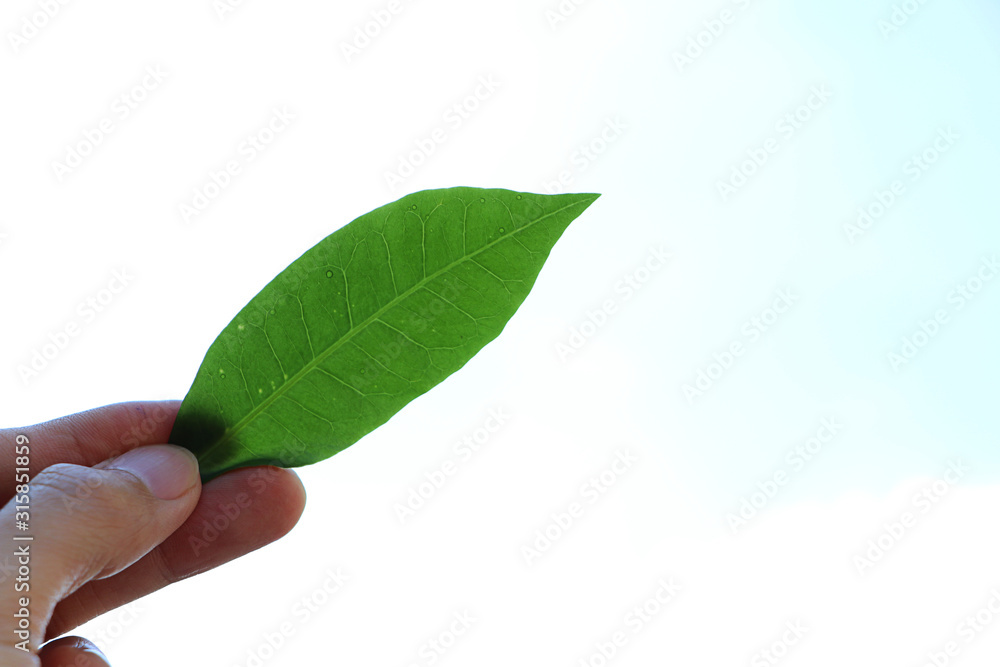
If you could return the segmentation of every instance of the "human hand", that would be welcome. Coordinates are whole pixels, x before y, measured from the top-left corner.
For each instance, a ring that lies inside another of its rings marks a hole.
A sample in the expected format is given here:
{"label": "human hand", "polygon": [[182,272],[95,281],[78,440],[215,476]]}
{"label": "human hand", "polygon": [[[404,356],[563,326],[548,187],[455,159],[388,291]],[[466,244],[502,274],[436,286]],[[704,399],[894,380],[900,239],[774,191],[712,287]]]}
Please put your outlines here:
{"label": "human hand", "polygon": [[[76,637],[65,637],[40,645],[99,615],[180,580],[208,570],[261,547],[285,535],[301,517],[306,492],[294,472],[269,466],[233,470],[201,486],[196,459],[185,449],[166,445],[180,401],[117,403],[26,428],[0,430],[0,541],[0,617],[4,618],[0,641],[0,665],[7,667],[103,667],[108,664],[94,644]],[[23,468],[28,466],[31,477],[27,495],[24,488]],[[27,529],[19,529],[18,521],[26,521]],[[29,627],[17,635],[21,624]]]}

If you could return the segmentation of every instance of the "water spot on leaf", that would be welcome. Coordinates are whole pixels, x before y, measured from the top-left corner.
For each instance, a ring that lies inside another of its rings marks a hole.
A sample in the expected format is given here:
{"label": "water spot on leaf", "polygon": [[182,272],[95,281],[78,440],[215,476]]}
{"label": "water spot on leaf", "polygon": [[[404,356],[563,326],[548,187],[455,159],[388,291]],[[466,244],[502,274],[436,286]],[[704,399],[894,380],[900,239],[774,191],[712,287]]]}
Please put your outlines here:
{"label": "water spot on leaf", "polygon": [[326,277],[328,278],[332,278],[334,274],[332,270],[328,270],[326,273]]}
{"label": "water spot on leaf", "polygon": [[499,232],[503,233],[505,232],[505,228],[501,227],[500,229],[499,227]]}
{"label": "water spot on leaf", "polygon": [[523,198],[522,195],[519,194],[515,196],[517,200],[521,200]]}
{"label": "water spot on leaf", "polygon": [[484,198],[480,198],[480,202],[483,203],[487,202],[486,201],[486,199]]}

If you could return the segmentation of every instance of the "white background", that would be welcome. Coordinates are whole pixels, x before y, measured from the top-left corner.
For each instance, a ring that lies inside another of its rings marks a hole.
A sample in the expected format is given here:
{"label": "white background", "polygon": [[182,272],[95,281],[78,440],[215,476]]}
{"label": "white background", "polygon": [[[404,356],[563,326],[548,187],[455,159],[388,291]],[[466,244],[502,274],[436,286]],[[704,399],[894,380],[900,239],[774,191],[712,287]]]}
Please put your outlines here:
{"label": "white background", "polygon": [[[21,426],[121,400],[183,398],[208,345],[242,306],[295,257],[353,218],[417,189],[468,185],[544,193],[562,172],[569,191],[603,194],[559,241],[529,298],[501,335],[464,368],[350,449],[300,472],[309,495],[305,515],[288,537],[230,565],[179,584],[76,630],[100,641],[115,665],[478,664],[603,665],[599,647],[620,630],[628,640],[606,664],[770,664],[759,651],[773,649],[783,665],[921,665],[953,639],[959,651],[947,664],[988,665],[1000,654],[1000,593],[996,416],[1000,290],[989,269],[997,251],[999,11],[989,0],[942,2],[582,2],[403,0],[384,28],[386,2],[129,3],[106,0],[46,4],[15,0],[0,12],[5,37],[0,56],[0,309],[3,313],[2,426]],[[394,510],[499,408],[509,415],[503,427],[405,524]],[[523,550],[574,501],[585,512],[534,560]],[[386,180],[437,127],[448,136],[401,185]],[[672,578],[681,591],[638,629],[626,616]],[[231,159],[242,169],[196,216],[182,212]],[[295,117],[252,161],[240,146],[267,126],[276,108]],[[636,459],[593,504],[582,487],[611,465],[619,451]],[[841,425],[810,461],[797,468],[787,454],[816,435],[825,418]],[[464,611],[477,620],[432,664],[426,649]],[[78,308],[105,289],[118,270],[130,283],[91,319]],[[742,525],[731,516],[781,472],[786,482]],[[72,321],[81,333],[30,371],[33,358]],[[326,600],[321,585],[339,567],[350,581]],[[659,271],[643,270],[654,249],[672,257]],[[325,602],[306,618],[294,605],[311,595]],[[887,531],[909,511],[917,521],[895,538]],[[356,54],[344,51],[367,26],[374,35]],[[783,292],[794,304],[777,318],[768,310]],[[967,471],[953,484],[941,481],[958,460]],[[455,103],[470,109],[460,125],[447,120]],[[858,207],[877,213],[866,229],[858,226]],[[88,153],[74,169],[62,169],[72,151]],[[620,288],[625,277],[645,281],[637,292]],[[723,363],[733,342],[743,343],[743,354]],[[967,618],[985,609],[971,638]],[[113,130],[92,141],[104,118]],[[611,299],[611,316],[593,315]]]}

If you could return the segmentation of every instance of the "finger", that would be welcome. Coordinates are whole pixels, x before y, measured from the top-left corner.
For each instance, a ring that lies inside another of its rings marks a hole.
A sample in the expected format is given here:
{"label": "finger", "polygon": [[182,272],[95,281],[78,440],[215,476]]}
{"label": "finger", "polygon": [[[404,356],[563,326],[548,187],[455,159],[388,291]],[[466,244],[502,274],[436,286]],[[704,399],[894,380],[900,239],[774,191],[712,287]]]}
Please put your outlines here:
{"label": "finger", "polygon": [[184,524],[160,545],[128,569],[109,578],[89,582],[58,605],[49,627],[48,637],[58,636],[105,612],[123,605],[172,583],[211,569],[277,540],[289,532],[301,516],[305,501],[305,491],[297,475],[293,471],[271,467],[254,467],[235,470],[214,479],[204,486],[198,506]]}
{"label": "finger", "polygon": [[[0,462],[15,461],[15,434],[24,434],[29,438],[31,447],[31,474],[58,463],[69,463],[89,467],[139,446],[169,442],[170,433],[181,401],[143,401],[114,404],[86,411],[33,426],[0,431]],[[14,475],[5,475],[0,480],[0,502],[6,503],[14,495]]]}
{"label": "finger", "polygon": [[[90,580],[111,576],[123,570],[152,550],[178,528],[195,508],[201,489],[197,461],[191,453],[180,447],[160,445],[140,448],[91,468],[70,464],[58,464],[47,468],[31,479],[29,492],[30,520],[25,537],[33,537],[33,541],[16,542],[30,567],[30,621],[35,633],[30,633],[28,648],[36,650],[57,603]],[[11,619],[23,606],[13,593],[0,590],[0,616]],[[15,506],[12,502],[0,510],[0,526],[15,526]],[[14,645],[18,638],[0,634],[0,645]],[[92,492],[80,507],[79,492],[84,486]]]}
{"label": "finger", "polygon": [[32,653],[28,653],[8,645],[0,645],[0,664],[4,667],[41,667],[41,663],[38,657]]}
{"label": "finger", "polygon": [[64,637],[49,643],[42,647],[39,655],[42,667],[110,667],[108,660],[104,655],[94,644],[83,638],[77,637]]}

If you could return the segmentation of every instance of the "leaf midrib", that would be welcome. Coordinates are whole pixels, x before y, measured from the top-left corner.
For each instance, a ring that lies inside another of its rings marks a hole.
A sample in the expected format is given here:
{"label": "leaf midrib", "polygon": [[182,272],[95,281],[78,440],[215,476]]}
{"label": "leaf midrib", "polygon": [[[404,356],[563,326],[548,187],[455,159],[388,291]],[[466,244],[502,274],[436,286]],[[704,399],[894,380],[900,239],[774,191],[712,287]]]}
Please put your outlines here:
{"label": "leaf midrib", "polygon": [[[580,204],[580,200],[553,211],[487,244],[473,254],[467,255],[445,266],[429,276],[425,274],[423,279],[403,293],[399,294],[357,326],[352,326],[349,331],[316,356],[235,424],[224,432],[223,437],[208,447],[204,452],[205,457],[217,447],[231,440],[244,428],[306,375],[353,337],[356,333],[366,328],[390,308],[411,295],[439,276],[463,262],[471,259],[486,251],[494,245],[515,235],[534,225],[567,209]],[[425,257],[421,262],[426,266]],[[248,448],[253,455],[257,454]]]}

